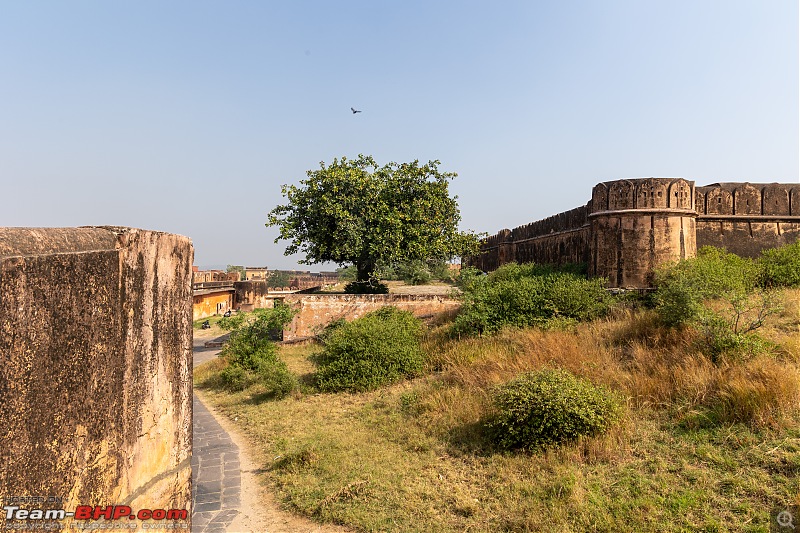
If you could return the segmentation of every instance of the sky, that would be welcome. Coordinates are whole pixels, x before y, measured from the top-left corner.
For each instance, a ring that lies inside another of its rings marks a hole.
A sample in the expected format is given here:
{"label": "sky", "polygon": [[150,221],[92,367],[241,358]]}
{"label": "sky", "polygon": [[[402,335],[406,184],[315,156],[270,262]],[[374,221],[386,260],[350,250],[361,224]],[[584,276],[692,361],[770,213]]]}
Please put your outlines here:
{"label": "sky", "polygon": [[378,163],[440,160],[440,170],[458,173],[449,190],[458,197],[463,228],[491,234],[585,204],[598,182],[635,177],[680,176],[704,185],[720,181],[797,182],[800,178],[798,1],[790,0],[557,0],[481,2],[465,1],[87,1],[0,0],[0,182],[3,191],[0,225],[32,227],[98,225],[130,226],[187,235],[194,241],[196,265],[209,268],[234,264],[286,269],[328,270],[336,265],[297,266],[298,256],[284,257],[285,241],[274,244],[278,229],[265,227],[266,214],[282,201],[281,184],[299,183],[309,171],[336,158],[372,155]]}

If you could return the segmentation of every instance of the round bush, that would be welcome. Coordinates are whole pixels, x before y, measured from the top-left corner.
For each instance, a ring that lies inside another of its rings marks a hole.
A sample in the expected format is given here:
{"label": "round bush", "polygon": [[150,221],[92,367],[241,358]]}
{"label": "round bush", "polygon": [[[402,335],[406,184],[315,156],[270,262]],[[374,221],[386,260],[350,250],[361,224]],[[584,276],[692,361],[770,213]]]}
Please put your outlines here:
{"label": "round bush", "polygon": [[615,395],[603,387],[596,386],[563,370],[548,369],[524,374],[495,390],[494,403],[498,412],[489,424],[495,441],[501,448],[534,450],[575,440],[582,436],[595,436],[604,433],[618,420],[622,412],[621,403]]}
{"label": "round bush", "polygon": [[335,328],[324,339],[324,350],[319,360],[319,366],[316,378],[317,386],[324,391],[343,391],[358,392],[370,390],[420,372],[423,368],[424,358],[419,342],[422,332],[422,324],[411,313],[392,307],[385,307],[358,319]]}

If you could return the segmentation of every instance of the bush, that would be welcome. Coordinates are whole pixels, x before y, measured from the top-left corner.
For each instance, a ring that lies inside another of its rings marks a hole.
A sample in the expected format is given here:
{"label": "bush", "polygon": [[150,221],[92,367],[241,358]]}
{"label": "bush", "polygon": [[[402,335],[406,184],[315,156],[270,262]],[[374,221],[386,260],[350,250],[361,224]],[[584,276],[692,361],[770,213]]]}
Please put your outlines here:
{"label": "bush", "polygon": [[765,319],[781,310],[780,295],[777,291],[761,289],[758,282],[763,279],[761,263],[729,253],[724,250],[711,247],[703,247],[698,253],[698,257],[662,268],[656,273],[657,289],[654,299],[659,316],[664,324],[671,327],[692,324],[703,332],[703,350],[709,354],[714,363],[720,363],[723,353],[738,359],[771,350],[770,346],[753,332],[762,326]]}
{"label": "bush", "polygon": [[762,275],[762,284],[766,287],[800,287],[800,240],[798,242],[780,247],[763,251],[760,260]]}
{"label": "bush", "polygon": [[395,275],[407,284],[414,285],[421,285],[429,283],[433,277],[431,270],[426,262],[419,260],[398,263],[394,269]]}
{"label": "bush", "polygon": [[239,328],[244,325],[247,316],[246,313],[239,312],[228,317],[222,316],[217,322],[218,327],[222,329],[229,330],[234,330]]}
{"label": "bush", "polygon": [[424,358],[420,345],[422,330],[421,322],[410,313],[393,307],[385,307],[356,320],[339,326],[329,332],[324,340],[324,350],[319,359],[319,365],[316,381],[320,391],[339,391],[360,392],[374,389],[420,372],[423,368]]}
{"label": "bush", "polygon": [[510,263],[501,267],[487,276],[479,276],[469,270],[461,275],[463,306],[453,325],[453,334],[478,334],[495,332],[505,326],[524,327],[531,326],[550,327],[572,322],[590,320],[608,313],[610,299],[604,287],[604,279],[588,280],[581,276],[570,272],[560,272],[539,265]]}
{"label": "bush", "polygon": [[357,278],[357,270],[355,266],[351,265],[350,266],[337,268],[336,271],[339,281],[355,281]]}
{"label": "bush", "polygon": [[220,374],[222,381],[229,390],[241,391],[256,383],[265,387],[267,394],[280,398],[292,392],[297,386],[297,380],[288,370],[284,361],[279,359],[275,345],[270,339],[290,321],[295,313],[287,306],[280,306],[273,309],[258,309],[242,320],[242,324],[234,331],[220,354],[227,359],[228,365]]}
{"label": "bush", "polygon": [[695,321],[703,311],[703,300],[719,298],[732,300],[741,298],[753,291],[760,279],[760,269],[756,262],[727,252],[723,249],[706,246],[699,249],[697,257],[666,266],[656,271],[656,285],[657,289],[654,299],[657,311],[666,325],[675,326]]}
{"label": "bush", "polygon": [[619,398],[602,387],[598,387],[563,370],[546,369],[542,371],[527,373],[496,389],[493,400],[498,412],[489,424],[494,440],[501,448],[512,449],[535,450],[576,440],[580,437],[593,437],[605,432],[621,417],[622,407]]}

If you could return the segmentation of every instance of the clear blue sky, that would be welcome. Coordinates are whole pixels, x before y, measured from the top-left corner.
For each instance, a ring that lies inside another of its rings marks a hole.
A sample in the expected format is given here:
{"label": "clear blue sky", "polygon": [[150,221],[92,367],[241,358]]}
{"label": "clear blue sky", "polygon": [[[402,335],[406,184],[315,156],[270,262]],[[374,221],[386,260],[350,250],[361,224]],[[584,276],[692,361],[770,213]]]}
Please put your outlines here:
{"label": "clear blue sky", "polygon": [[459,173],[450,190],[459,196],[464,228],[493,233],[585,204],[596,182],[638,176],[682,176],[703,185],[717,181],[798,182],[798,2],[794,0],[636,0],[475,2],[457,1],[314,1],[4,1],[0,17],[0,170],[3,197],[0,226],[126,225],[183,234],[193,238],[198,266],[243,264],[295,269],[295,259],[283,257],[283,244],[272,244],[277,230],[264,227],[267,211],[282,201],[279,185],[303,180],[306,171],[340,156],[373,155],[379,162],[440,159],[441,169]]}

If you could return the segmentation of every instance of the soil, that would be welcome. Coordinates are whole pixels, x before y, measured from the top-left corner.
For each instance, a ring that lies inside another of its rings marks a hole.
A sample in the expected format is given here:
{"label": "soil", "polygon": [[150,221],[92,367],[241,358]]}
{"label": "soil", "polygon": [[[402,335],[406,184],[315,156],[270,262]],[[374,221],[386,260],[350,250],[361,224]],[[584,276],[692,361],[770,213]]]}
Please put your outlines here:
{"label": "soil", "polygon": [[[281,509],[273,494],[260,482],[257,476],[259,468],[252,458],[248,441],[239,428],[226,417],[213,408],[210,402],[203,400],[205,404],[239,449],[241,472],[241,496],[240,513],[227,528],[228,533],[346,533],[352,530],[332,525],[323,525]],[[199,396],[203,399],[202,392]]]}

